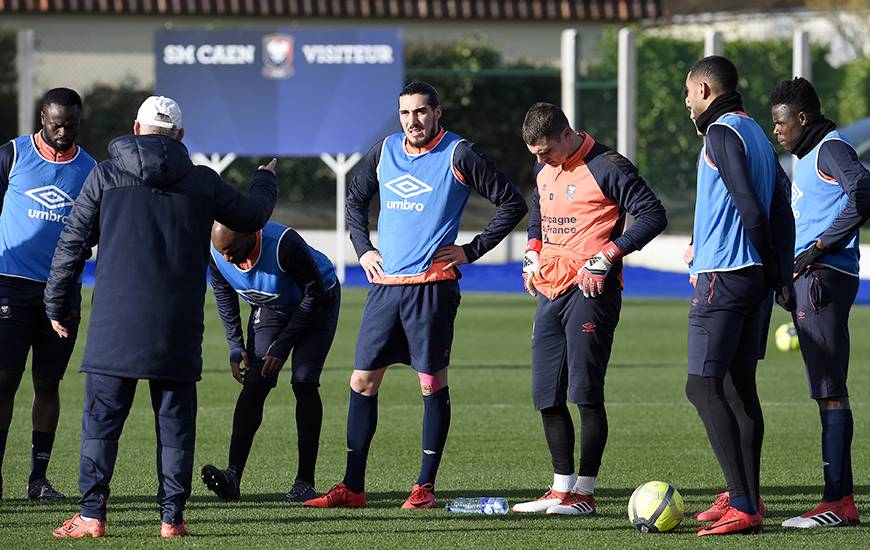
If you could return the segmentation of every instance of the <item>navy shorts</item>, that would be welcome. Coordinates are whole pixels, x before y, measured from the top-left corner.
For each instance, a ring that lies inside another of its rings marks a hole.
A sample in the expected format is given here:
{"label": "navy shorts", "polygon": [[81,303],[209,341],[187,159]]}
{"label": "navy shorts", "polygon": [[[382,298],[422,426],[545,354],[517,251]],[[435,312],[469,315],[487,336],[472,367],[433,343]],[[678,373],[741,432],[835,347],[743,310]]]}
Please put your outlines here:
{"label": "navy shorts", "polygon": [[566,399],[578,404],[596,404],[604,401],[604,379],[611,352],[615,330],[618,323],[621,307],[621,291],[615,283],[605,287],[603,294],[595,298],[585,298],[576,285],[552,301],[542,295],[538,299],[532,337],[532,395],[535,408],[539,410],[566,403]]}
{"label": "navy shorts", "polygon": [[827,399],[848,396],[847,379],[850,350],[848,318],[857,293],[859,278],[831,269],[822,268],[805,272],[794,281],[798,307],[792,315],[797,331],[809,386],[809,391],[811,399]]}
{"label": "navy shorts", "polygon": [[[338,283],[327,292],[323,306],[317,311],[313,320],[292,349],[290,358],[292,382],[318,384],[323,367],[333,341],[339,317],[340,303],[340,287]],[[267,383],[274,387],[277,383],[278,375],[264,378],[261,372],[264,363],[263,359],[272,343],[277,339],[286,326],[292,314],[277,311],[264,307],[256,307],[252,309],[248,325],[247,353],[249,360],[249,370],[245,376],[245,383]]]}
{"label": "navy shorts", "polygon": [[79,318],[67,326],[70,332],[69,338],[60,338],[52,328],[41,300],[27,305],[10,304],[4,299],[0,297],[0,369],[23,372],[30,352],[32,349],[32,370],[45,377],[58,380],[62,379],[75,346]]}
{"label": "navy shorts", "polygon": [[688,333],[688,372],[692,375],[723,378],[729,370],[754,370],[765,352],[773,300],[773,294],[766,284],[761,266],[753,266],[738,270],[698,274],[689,314]]}
{"label": "navy shorts", "polygon": [[443,281],[434,283],[399,285],[373,285],[368,293],[362,315],[355,354],[355,369],[369,371],[376,370],[398,363],[407,364],[420,373],[432,374],[449,366],[454,329],[454,322],[460,302],[460,292],[458,281]]}

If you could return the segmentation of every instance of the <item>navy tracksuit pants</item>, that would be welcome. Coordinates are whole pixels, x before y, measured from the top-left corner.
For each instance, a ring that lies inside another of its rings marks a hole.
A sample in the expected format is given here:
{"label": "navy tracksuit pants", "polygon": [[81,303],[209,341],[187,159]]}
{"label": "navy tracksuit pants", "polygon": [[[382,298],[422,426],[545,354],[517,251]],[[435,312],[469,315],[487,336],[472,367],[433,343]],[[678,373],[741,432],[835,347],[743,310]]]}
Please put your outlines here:
{"label": "navy tracksuit pants", "polygon": [[[86,381],[82,433],[79,488],[82,496],[79,502],[81,516],[106,519],[106,503],[110,493],[110,486],[118,451],[118,441],[133,401],[138,380],[100,374],[86,373]],[[159,485],[157,500],[161,510],[162,521],[169,523],[182,523],[185,504],[191,493],[197,404],[195,382],[180,382],[149,380],[149,384],[157,438],[157,469]]]}

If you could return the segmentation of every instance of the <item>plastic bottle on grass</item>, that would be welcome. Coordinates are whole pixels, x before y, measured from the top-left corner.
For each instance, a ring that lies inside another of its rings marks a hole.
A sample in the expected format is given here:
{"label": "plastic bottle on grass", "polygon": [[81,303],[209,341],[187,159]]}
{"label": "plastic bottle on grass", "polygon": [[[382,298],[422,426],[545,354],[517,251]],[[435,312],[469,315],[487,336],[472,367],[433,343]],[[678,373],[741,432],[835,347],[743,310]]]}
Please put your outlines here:
{"label": "plastic bottle on grass", "polygon": [[446,510],[453,513],[491,515],[499,515],[508,513],[508,503],[506,499],[501,497],[475,497],[471,498],[458,498],[451,501],[445,506]]}

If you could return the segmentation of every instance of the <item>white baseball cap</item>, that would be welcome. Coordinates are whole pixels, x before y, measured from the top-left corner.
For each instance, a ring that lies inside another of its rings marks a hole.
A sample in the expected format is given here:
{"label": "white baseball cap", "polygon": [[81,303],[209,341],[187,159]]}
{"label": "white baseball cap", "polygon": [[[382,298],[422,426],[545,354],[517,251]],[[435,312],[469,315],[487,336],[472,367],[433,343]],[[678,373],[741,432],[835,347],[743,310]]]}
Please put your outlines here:
{"label": "white baseball cap", "polygon": [[139,107],[136,119],[140,124],[169,129],[178,129],[182,128],[182,115],[181,110],[177,102],[170,98],[163,96],[150,96]]}

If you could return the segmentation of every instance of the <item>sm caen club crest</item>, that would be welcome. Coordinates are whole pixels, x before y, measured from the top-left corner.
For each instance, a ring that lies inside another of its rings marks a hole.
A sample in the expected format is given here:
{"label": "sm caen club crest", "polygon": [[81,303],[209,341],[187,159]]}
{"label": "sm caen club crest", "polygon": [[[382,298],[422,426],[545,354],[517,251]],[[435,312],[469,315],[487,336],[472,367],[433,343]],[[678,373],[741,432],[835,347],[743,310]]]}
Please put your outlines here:
{"label": "sm caen club crest", "polygon": [[282,79],[290,77],[294,74],[293,62],[294,58],[294,40],[292,36],[284,34],[270,34],[263,37],[262,44],[263,66],[262,73],[264,77],[272,79]]}

